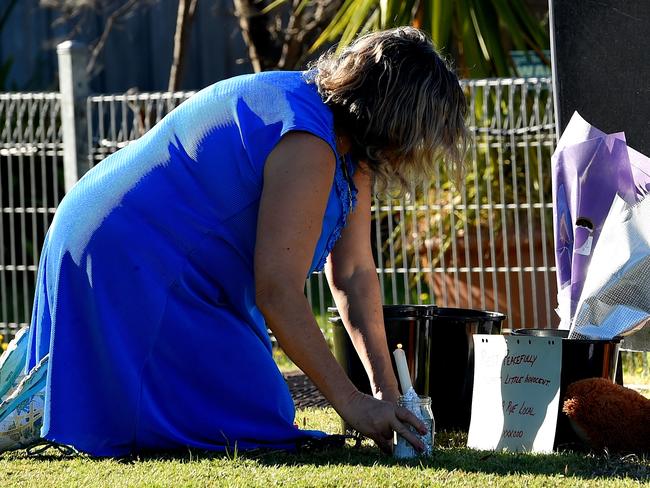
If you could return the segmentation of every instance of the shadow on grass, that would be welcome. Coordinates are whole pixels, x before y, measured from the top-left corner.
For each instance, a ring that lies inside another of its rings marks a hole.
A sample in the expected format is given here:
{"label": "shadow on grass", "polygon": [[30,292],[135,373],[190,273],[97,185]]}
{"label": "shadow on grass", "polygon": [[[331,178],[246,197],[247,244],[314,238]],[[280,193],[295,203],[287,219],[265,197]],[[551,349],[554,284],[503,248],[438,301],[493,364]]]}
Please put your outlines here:
{"label": "shadow on grass", "polygon": [[[464,445],[464,434],[443,433],[436,438],[437,447],[431,459],[397,460],[366,443],[360,447],[353,447],[349,444],[344,447],[295,453],[261,450],[242,452],[219,452],[190,449],[184,451],[150,453],[116,460],[120,463],[133,464],[143,462],[179,462],[183,463],[210,460],[252,463],[268,468],[309,466],[318,467],[411,467],[415,469],[427,469],[500,475],[537,475],[587,479],[604,478],[650,481],[650,457],[631,455],[625,456],[565,451],[546,455],[537,454],[478,451],[459,446]],[[88,462],[102,462],[106,458],[93,458],[82,455],[69,457],[50,449],[35,457],[28,457],[24,450],[0,455],[0,459],[28,459],[36,461],[55,462],[83,458]]]}
{"label": "shadow on grass", "polygon": [[[612,456],[589,453],[563,452],[545,455],[539,454],[513,453],[474,450],[465,448],[437,448],[432,458],[425,460],[398,460],[379,452],[375,447],[347,448],[307,454],[267,454],[254,457],[257,463],[270,466],[311,465],[315,466],[342,465],[366,467],[379,466],[409,466],[421,469],[434,469],[502,475],[539,475],[575,477],[590,479],[602,477],[615,478],[627,478],[635,480],[650,480],[650,458],[632,455],[628,456]],[[246,458],[246,454],[241,455]]]}

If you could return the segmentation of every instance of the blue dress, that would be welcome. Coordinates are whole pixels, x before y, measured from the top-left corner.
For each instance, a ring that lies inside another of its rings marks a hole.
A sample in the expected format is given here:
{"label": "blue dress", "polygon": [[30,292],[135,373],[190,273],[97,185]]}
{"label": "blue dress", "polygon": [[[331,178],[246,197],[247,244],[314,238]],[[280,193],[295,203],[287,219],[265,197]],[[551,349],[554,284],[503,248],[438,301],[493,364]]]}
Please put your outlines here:
{"label": "blue dress", "polygon": [[[305,72],[270,72],[227,79],[203,90],[177,108],[140,139],[107,158],[85,175],[61,202],[44,244],[38,275],[30,337],[27,370],[49,353],[42,437],[94,455],[119,456],[139,451],[188,447],[211,449],[292,448],[298,440],[325,435],[294,427],[294,405],[287,386],[273,359],[266,323],[255,303],[253,256],[265,160],[284,134],[290,131],[307,131],[326,141],[336,153],[333,117]],[[353,171],[351,160],[338,158],[319,241],[315,247],[311,270],[321,270],[354,205],[356,190],[346,175]]]}

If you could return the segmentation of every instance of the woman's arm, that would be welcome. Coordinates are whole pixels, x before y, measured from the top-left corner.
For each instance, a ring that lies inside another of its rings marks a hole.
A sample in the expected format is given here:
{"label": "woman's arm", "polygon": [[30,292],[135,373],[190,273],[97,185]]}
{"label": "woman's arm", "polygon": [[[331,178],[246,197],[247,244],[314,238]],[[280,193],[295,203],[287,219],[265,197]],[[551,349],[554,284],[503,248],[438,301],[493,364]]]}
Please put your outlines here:
{"label": "woman's arm", "polygon": [[335,161],[333,152],[325,142],[309,134],[295,132],[284,137],[267,159],[264,172],[264,184],[260,205],[255,252],[255,280],[257,304],[282,348],[300,369],[304,371],[346,421],[376,442],[382,449],[390,451],[392,443],[392,430],[396,431],[417,447],[422,447],[421,443],[407,428],[403,422],[407,422],[421,430],[425,427],[407,410],[362,394],[352,384],[334,358],[314,318],[304,293],[304,284],[312,259],[313,252],[321,231],[322,221],[334,175]]}
{"label": "woman's arm", "polygon": [[371,211],[371,179],[366,171],[356,170],[355,183],[359,191],[356,210],[351,214],[348,223],[327,262],[325,270],[340,315],[369,377],[373,392],[376,398],[396,402],[399,396],[399,392],[387,345],[379,286],[374,259],[372,255],[370,241]]}

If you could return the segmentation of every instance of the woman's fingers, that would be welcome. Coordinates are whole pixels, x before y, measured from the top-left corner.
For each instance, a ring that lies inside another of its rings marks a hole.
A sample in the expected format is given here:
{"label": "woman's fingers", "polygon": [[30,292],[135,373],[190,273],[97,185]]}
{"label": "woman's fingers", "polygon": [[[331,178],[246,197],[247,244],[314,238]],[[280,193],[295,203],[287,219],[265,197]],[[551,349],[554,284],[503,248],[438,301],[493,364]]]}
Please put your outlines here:
{"label": "woman's fingers", "polygon": [[405,439],[416,449],[421,453],[425,448],[424,443],[419,439],[417,435],[413,432],[401,422],[397,418],[393,424],[393,428],[397,434]]}
{"label": "woman's fingers", "polygon": [[379,437],[373,439],[380,449],[384,452],[388,454],[392,454],[394,437],[394,433],[391,420],[388,420],[384,426],[379,433]]}
{"label": "woman's fingers", "polygon": [[377,400],[369,396],[360,394],[356,400],[350,404],[350,408],[347,413],[347,420],[362,433],[374,440],[378,447],[383,451],[390,454],[393,448],[393,431],[404,438],[420,452],[424,450],[425,446],[416,433],[409,426],[414,428],[423,435],[427,433],[427,428],[415,415],[406,408],[397,406],[389,402]]}
{"label": "woman's fingers", "polygon": [[392,432],[390,438],[385,437],[383,434],[378,437],[373,439],[374,441],[380,449],[382,451],[388,454],[392,454],[393,444],[393,437]]}
{"label": "woman's fingers", "polygon": [[395,411],[396,416],[401,422],[405,422],[411,425],[418,430],[421,435],[427,434],[428,431],[424,423],[419,420],[412,412],[407,409],[403,407],[398,406]]}

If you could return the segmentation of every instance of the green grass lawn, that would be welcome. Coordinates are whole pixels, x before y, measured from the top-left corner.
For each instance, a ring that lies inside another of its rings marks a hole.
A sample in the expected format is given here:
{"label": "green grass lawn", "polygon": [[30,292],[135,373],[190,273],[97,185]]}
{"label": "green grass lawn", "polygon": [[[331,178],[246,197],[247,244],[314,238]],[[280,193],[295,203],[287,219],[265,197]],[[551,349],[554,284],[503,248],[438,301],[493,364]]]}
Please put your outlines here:
{"label": "green grass lawn", "polygon": [[[650,459],[633,456],[624,457],[565,452],[549,455],[494,453],[464,449],[465,435],[440,433],[436,438],[437,449],[432,459],[424,461],[398,461],[381,453],[367,442],[357,449],[351,445],[326,451],[295,454],[261,452],[216,454],[190,450],[173,455],[152,456],[126,460],[94,459],[83,456],[65,457],[51,448],[42,456],[30,458],[24,450],[0,455],[0,487],[10,487],[135,486],[254,486],[327,486],[336,487],[369,486],[468,486],[556,487],[596,486],[619,487],[650,485]],[[309,409],[298,412],[297,421],[301,426],[335,432],[339,429],[339,420],[332,409]]]}
{"label": "green grass lawn", "polygon": [[[561,452],[550,455],[496,453],[476,451],[465,448],[466,435],[457,433],[439,433],[436,438],[437,448],[432,460],[398,461],[381,453],[367,441],[359,448],[351,446],[325,451],[293,454],[264,452],[219,454],[190,450],[170,455],[151,456],[128,460],[94,459],[81,455],[67,457],[52,449],[32,458],[24,450],[0,454],[0,488],[8,487],[145,486],[260,486],[330,486],[334,487],[369,486],[501,486],[557,487],[598,486],[613,487],[650,486],[650,457],[610,455],[602,453]],[[301,427],[337,433],[340,427],[338,415],[331,409],[306,409],[298,412],[296,420]],[[648,384],[648,378],[637,362],[624,361],[625,383]],[[289,371],[296,367],[278,350],[275,357],[282,370]],[[650,397],[650,390],[643,392]]]}

